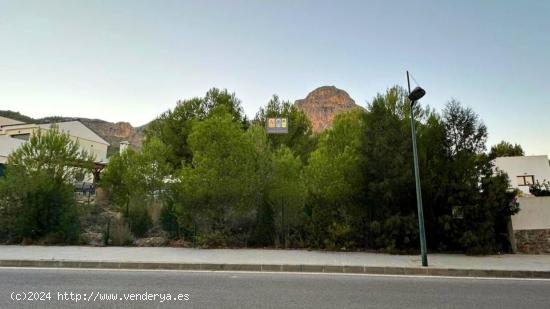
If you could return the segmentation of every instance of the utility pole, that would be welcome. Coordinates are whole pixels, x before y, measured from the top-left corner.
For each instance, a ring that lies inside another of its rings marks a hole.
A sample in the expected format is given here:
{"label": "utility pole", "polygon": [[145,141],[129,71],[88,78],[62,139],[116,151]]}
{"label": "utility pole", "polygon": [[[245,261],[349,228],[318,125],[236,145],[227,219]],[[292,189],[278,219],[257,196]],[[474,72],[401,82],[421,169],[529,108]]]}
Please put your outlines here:
{"label": "utility pole", "polygon": [[421,186],[419,168],[417,147],[416,140],[416,135],[414,115],[414,105],[418,99],[424,96],[425,92],[422,88],[418,87],[414,89],[412,93],[410,87],[409,73],[407,70],[407,80],[408,86],[409,98],[411,102],[410,107],[410,116],[411,122],[412,142],[414,162],[414,166],[416,189],[416,193],[418,213],[419,228],[422,262],[422,266],[428,266],[427,251],[426,238],[425,233],[424,220],[422,200],[421,190]]}

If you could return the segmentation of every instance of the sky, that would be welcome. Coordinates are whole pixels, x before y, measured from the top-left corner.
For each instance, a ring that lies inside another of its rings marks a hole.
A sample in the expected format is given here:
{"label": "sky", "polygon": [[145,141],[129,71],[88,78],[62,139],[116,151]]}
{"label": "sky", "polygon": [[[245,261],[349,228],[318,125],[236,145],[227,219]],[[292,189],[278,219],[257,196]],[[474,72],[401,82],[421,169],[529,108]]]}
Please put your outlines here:
{"label": "sky", "polygon": [[275,94],[290,101],[303,98],[318,86],[331,85],[346,90],[357,103],[364,106],[377,94],[394,85],[406,86],[406,70],[410,70],[416,81],[428,92],[420,103],[441,110],[450,99],[456,99],[474,110],[489,128],[489,146],[503,140],[521,144],[528,155],[550,154],[550,1],[306,1],[239,1],[235,0],[201,1],[114,1],[0,0],[0,109],[17,111],[35,118],[55,115],[104,119],[111,122],[126,121],[135,126],[143,125],[174,106],[177,100],[202,96],[212,87],[225,88],[237,94],[247,115],[251,117]]}

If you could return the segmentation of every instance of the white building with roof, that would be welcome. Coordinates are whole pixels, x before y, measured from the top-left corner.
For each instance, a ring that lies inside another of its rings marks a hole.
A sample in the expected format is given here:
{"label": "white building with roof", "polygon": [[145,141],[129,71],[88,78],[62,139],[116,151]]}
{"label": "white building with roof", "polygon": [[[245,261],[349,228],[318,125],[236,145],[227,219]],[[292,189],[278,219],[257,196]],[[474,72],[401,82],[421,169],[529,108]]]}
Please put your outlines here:
{"label": "white building with roof", "polygon": [[8,125],[23,124],[23,122],[16,120],[8,118],[1,116],[0,117],[0,127],[6,126]]}
{"label": "white building with roof", "polygon": [[[85,150],[94,155],[97,163],[107,163],[107,150],[109,143],[79,121],[69,121],[67,122],[63,122],[55,123],[63,133],[67,133],[70,137],[72,139],[79,142],[81,149]],[[10,118],[1,117],[5,119],[0,119],[0,136],[16,139],[23,142],[28,140],[30,136],[39,130],[49,130],[52,124],[29,124],[20,122],[13,120],[10,123]],[[8,149],[10,146],[18,142],[2,139],[0,143],[6,143],[4,148]]]}
{"label": "white building with roof", "polygon": [[512,188],[516,188],[520,190],[526,195],[530,195],[529,186],[537,182],[541,183],[544,181],[550,181],[550,163],[547,155],[538,155],[536,156],[525,156],[503,157],[499,157],[495,159],[495,167],[499,170],[507,173],[510,181],[510,185]]}

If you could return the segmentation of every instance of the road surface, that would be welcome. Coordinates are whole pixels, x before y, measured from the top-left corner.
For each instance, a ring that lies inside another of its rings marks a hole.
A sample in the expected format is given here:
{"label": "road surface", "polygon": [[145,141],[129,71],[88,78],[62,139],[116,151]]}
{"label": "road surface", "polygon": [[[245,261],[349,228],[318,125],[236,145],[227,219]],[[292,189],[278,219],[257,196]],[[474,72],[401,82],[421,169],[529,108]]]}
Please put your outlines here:
{"label": "road surface", "polygon": [[340,308],[514,308],[550,308],[550,280],[531,280],[382,276],[330,274],[272,273],[218,272],[152,271],[60,269],[0,268],[0,308]]}

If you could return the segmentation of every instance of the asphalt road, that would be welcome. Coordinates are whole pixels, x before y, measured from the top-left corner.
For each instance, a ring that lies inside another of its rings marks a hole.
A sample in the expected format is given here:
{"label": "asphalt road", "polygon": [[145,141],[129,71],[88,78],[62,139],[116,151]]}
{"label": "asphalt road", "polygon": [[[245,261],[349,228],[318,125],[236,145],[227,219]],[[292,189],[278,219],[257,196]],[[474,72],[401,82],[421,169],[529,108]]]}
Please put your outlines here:
{"label": "asphalt road", "polygon": [[[550,280],[536,280],[482,279],[469,278],[399,277],[356,275],[306,274],[288,273],[189,272],[177,271],[140,271],[61,269],[34,269],[0,268],[0,308],[340,308],[544,308],[550,308]],[[99,300],[108,296],[116,296],[118,300]]]}

